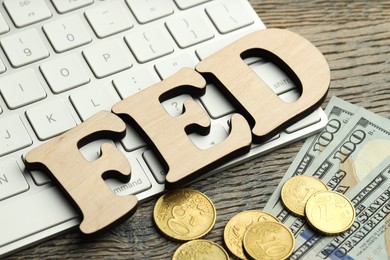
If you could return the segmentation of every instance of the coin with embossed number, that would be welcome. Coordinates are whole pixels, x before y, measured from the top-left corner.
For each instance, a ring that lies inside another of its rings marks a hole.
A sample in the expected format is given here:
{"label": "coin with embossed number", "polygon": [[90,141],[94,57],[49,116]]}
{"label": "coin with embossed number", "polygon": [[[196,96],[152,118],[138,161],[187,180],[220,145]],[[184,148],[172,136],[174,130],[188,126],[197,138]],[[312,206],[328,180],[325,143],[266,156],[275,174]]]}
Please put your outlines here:
{"label": "coin with embossed number", "polygon": [[306,203],[309,197],[318,191],[322,191],[327,190],[327,186],[320,180],[312,176],[299,175],[293,177],[286,181],[282,187],[281,192],[281,199],[283,204],[289,212],[295,215],[303,217]]}
{"label": "coin with embossed number", "polygon": [[178,190],[170,191],[162,195],[157,201],[155,205],[153,215],[156,226],[162,233],[173,240],[186,241],[197,239],[206,235],[214,226],[216,219],[216,210],[211,200],[201,192],[190,189],[180,189]]}
{"label": "coin with embossed number", "polygon": [[251,259],[273,260],[280,259],[287,259],[292,253],[294,249],[295,245],[295,238],[289,228],[279,222],[275,222],[268,221],[264,222],[259,222],[251,225],[245,233],[243,241],[244,249],[245,251]]}
{"label": "coin with embossed number", "polygon": [[206,259],[215,260],[229,260],[229,256],[225,250],[222,247],[215,243],[207,240],[194,240],[185,243],[178,248],[173,255],[172,260],[178,260],[197,259],[201,259],[208,260]]}
{"label": "coin with embossed number", "polygon": [[247,259],[244,252],[242,243],[244,235],[249,226],[255,223],[266,221],[271,221],[278,222],[278,220],[272,215],[260,210],[247,210],[249,211],[244,211],[237,214],[230,219],[226,225],[224,231],[224,241],[226,245],[229,250],[236,258],[243,259]]}
{"label": "coin with embossed number", "polygon": [[308,221],[311,226],[318,231],[324,234],[335,235],[341,233],[345,231],[351,227],[355,219],[355,211],[354,206],[350,200],[346,197],[338,192],[330,191],[322,191],[314,194],[309,198],[306,204],[305,210],[305,214]]}

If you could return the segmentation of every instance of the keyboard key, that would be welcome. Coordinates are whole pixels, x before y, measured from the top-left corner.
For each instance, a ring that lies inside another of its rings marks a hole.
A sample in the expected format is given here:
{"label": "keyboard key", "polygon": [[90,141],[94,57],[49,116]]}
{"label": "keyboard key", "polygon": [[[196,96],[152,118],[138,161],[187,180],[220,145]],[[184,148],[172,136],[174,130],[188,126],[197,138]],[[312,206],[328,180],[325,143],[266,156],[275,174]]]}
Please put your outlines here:
{"label": "keyboard key", "polygon": [[32,141],[24,125],[17,114],[3,118],[0,119],[0,156],[10,153],[31,145]]}
{"label": "keyboard key", "polygon": [[63,52],[86,44],[92,41],[91,37],[89,33],[78,16],[74,15],[73,16],[69,16],[44,25],[43,29],[49,40],[56,52]]}
{"label": "keyboard key", "polygon": [[142,167],[139,158],[132,157],[128,158],[130,162],[131,168],[131,177],[129,182],[124,184],[116,179],[107,179],[106,182],[111,189],[112,189],[114,193],[120,196],[123,196],[131,194],[136,194],[146,190],[150,188],[151,184],[149,180],[146,175],[147,168]]}
{"label": "keyboard key", "polygon": [[211,127],[210,132],[208,135],[204,136],[194,133],[189,135],[189,137],[194,144],[200,149],[208,149],[224,140],[228,137],[228,133],[227,132],[223,126],[219,124],[212,124]]}
{"label": "keyboard key", "polygon": [[242,7],[242,3],[238,2],[235,0],[228,0],[223,2],[214,4],[206,8],[206,12],[220,33],[224,34],[252,24],[254,22],[250,14],[248,14],[246,10]]}
{"label": "keyboard key", "polygon": [[136,30],[131,31],[130,33],[125,36],[126,43],[128,44],[132,51],[138,62],[143,63],[163,56],[172,53],[173,51],[171,40],[167,32],[161,28],[154,26],[150,26]]}
{"label": "keyboard key", "polygon": [[48,62],[44,63],[40,68],[42,72],[50,87],[54,93],[59,93],[79,86],[88,83],[90,79],[84,69],[79,59],[76,55],[72,54],[73,55],[64,56],[58,59]]}
{"label": "keyboard key", "polygon": [[31,68],[26,70],[20,71],[13,74],[8,75],[4,77],[0,78],[0,91],[5,101],[10,109],[15,109],[25,105],[30,104],[34,102],[45,98],[46,94],[40,82]]}
{"label": "keyboard key", "polygon": [[266,84],[270,88],[278,95],[289,91],[296,88],[295,84],[288,77],[279,67],[274,64],[270,62],[265,63],[261,62],[249,65],[259,76]]}
{"label": "keyboard key", "polygon": [[193,56],[188,53],[183,53],[181,54],[164,60],[156,64],[155,67],[159,75],[162,79],[164,79],[172,75],[182,68],[186,67],[191,68],[195,68],[195,65],[200,61]]}
{"label": "keyboard key", "polygon": [[127,70],[117,75],[113,81],[113,83],[121,98],[123,99],[136,93],[160,81],[160,80],[155,71],[148,67],[140,69],[132,70]]}
{"label": "keyboard key", "polygon": [[132,66],[131,55],[128,50],[124,48],[118,40],[114,39],[112,40],[108,40],[95,45],[88,48],[83,51],[83,54],[94,73],[97,78],[102,78],[113,74],[129,68]]}
{"label": "keyboard key", "polygon": [[200,96],[200,99],[202,103],[207,111],[209,113],[210,117],[215,119],[231,113],[235,110],[233,106],[224,96],[217,88],[216,86],[212,84],[208,84],[206,88],[206,91],[204,95]]}
{"label": "keyboard key", "polygon": [[4,64],[0,58],[0,73],[2,73],[6,71],[6,68]]}
{"label": "keyboard key", "polygon": [[173,13],[173,9],[171,5],[171,0],[126,0],[131,9],[139,23],[146,23],[160,18],[169,15]]}
{"label": "keyboard key", "polygon": [[175,0],[175,2],[180,9],[186,9],[209,1],[211,0]]}
{"label": "keyboard key", "polygon": [[128,126],[127,125],[126,131],[126,135],[121,141],[122,146],[126,149],[125,150],[129,152],[144,146],[147,144],[144,141],[132,127]]}
{"label": "keyboard key", "polygon": [[25,191],[29,188],[28,184],[25,179],[22,172],[17,164],[15,160],[11,159],[9,160],[0,162],[0,201]]}
{"label": "keyboard key", "polygon": [[214,37],[214,35],[209,24],[210,22],[205,20],[201,14],[196,12],[187,14],[180,18],[174,18],[167,21],[166,24],[168,29],[172,35],[179,47],[184,48],[191,46],[210,39]]}
{"label": "keyboard key", "polygon": [[92,9],[86,10],[85,14],[88,20],[96,34],[99,38],[103,38],[117,33],[131,28],[133,27],[133,23],[131,19],[130,12],[128,9],[118,2],[110,2]]}
{"label": "keyboard key", "polygon": [[112,86],[109,90],[106,86],[100,84],[95,85],[91,85],[87,87],[74,92],[71,94],[70,99],[72,103],[80,117],[83,121],[102,110],[111,111],[111,107],[120,100]]}
{"label": "keyboard key", "polygon": [[83,146],[79,149],[80,152],[84,157],[87,161],[94,161],[101,157],[101,147],[104,143],[108,143],[114,145],[114,143],[112,140],[108,139],[99,139],[92,142],[90,142]]}
{"label": "keyboard key", "polygon": [[51,181],[49,177],[48,177],[46,173],[39,171],[31,171],[30,173],[33,180],[35,184],[39,186],[47,184],[52,182]]}
{"label": "keyboard key", "polygon": [[162,105],[168,113],[169,114],[173,117],[176,117],[182,114],[183,112],[183,105],[186,100],[193,100],[191,96],[187,94],[183,94],[169,99],[161,103]]}
{"label": "keyboard key", "polygon": [[75,0],[77,1],[71,0],[52,0],[53,3],[56,9],[59,13],[64,13],[72,11],[91,4],[93,3],[93,0]]}
{"label": "keyboard key", "polygon": [[0,41],[2,46],[5,52],[13,67],[19,67],[48,57],[49,53],[37,32],[36,29],[29,29],[9,36],[3,37]]}
{"label": "keyboard key", "polygon": [[4,18],[2,14],[0,14],[0,34],[1,34],[5,33],[9,31],[9,27]]}
{"label": "keyboard key", "polygon": [[32,108],[27,110],[26,114],[36,134],[40,140],[45,140],[60,134],[68,130],[76,125],[76,124],[65,103],[61,100],[55,100]]}
{"label": "keyboard key", "polygon": [[[55,187],[51,187],[32,194],[17,200],[13,200],[12,203],[4,203],[0,204],[0,212],[7,212],[7,214],[0,214],[0,222],[2,225],[0,240],[0,247],[12,242],[29,236],[46,229],[78,217],[76,212],[71,205]],[[75,220],[74,225],[76,225],[80,222]]]}
{"label": "keyboard key", "polygon": [[22,27],[50,18],[52,15],[45,2],[45,0],[4,0],[4,4],[10,16],[14,23],[18,27]]}
{"label": "keyboard key", "polygon": [[155,178],[157,182],[161,184],[165,182],[166,174],[166,172],[162,167],[160,163],[155,156],[151,150],[149,150],[143,153],[143,157],[147,165]]}

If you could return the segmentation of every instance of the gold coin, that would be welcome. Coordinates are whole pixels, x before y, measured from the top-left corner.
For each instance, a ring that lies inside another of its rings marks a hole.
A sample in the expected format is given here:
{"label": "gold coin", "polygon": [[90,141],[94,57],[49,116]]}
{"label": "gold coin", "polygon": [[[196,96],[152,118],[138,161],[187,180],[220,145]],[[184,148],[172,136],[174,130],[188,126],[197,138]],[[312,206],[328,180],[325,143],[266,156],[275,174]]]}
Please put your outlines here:
{"label": "gold coin", "polygon": [[230,219],[226,225],[224,231],[224,240],[227,247],[232,254],[236,257],[240,259],[247,259],[244,252],[242,243],[244,235],[249,226],[255,223],[266,221],[270,221],[279,222],[276,218],[269,214],[260,210],[247,210],[249,211],[244,211],[237,214]]}
{"label": "gold coin", "polygon": [[287,180],[284,184],[281,190],[281,199],[283,204],[289,212],[295,215],[303,217],[306,203],[309,197],[318,191],[322,191],[327,190],[327,186],[320,180],[312,176],[298,175]]}
{"label": "gold coin", "polygon": [[306,204],[305,210],[305,214],[308,221],[311,226],[318,231],[324,234],[336,235],[345,231],[350,228],[353,223],[355,219],[355,211],[354,206],[350,200],[342,194],[332,191],[322,191],[316,193],[309,198]]}
{"label": "gold coin", "polygon": [[225,250],[222,247],[215,243],[207,240],[194,240],[185,243],[178,248],[173,255],[172,260],[185,260],[189,259],[218,260],[229,260],[229,256]]}
{"label": "gold coin", "polygon": [[187,241],[200,238],[206,235],[214,226],[216,219],[216,210],[211,200],[201,192],[190,189],[181,189],[168,192],[162,195],[157,201],[155,205],[153,214],[155,223],[158,229],[165,235],[174,240],[183,241]]}
{"label": "gold coin", "polygon": [[295,245],[295,238],[289,228],[279,222],[272,222],[269,221],[265,222],[259,222],[251,225],[245,233],[243,241],[244,249],[245,251],[251,259],[273,260],[280,259],[287,259],[292,253],[294,249]]}

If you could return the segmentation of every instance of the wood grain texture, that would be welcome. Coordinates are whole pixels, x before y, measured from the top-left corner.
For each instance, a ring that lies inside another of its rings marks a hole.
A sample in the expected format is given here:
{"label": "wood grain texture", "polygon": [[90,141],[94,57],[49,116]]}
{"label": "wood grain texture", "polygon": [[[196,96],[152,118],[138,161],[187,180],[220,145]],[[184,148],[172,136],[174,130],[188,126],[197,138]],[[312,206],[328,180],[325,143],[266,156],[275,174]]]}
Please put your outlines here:
{"label": "wood grain texture", "polygon": [[[250,0],[252,5],[268,28],[286,28],[298,33],[316,45],[327,59],[331,72],[331,87],[327,98],[322,107],[326,106],[330,96],[335,95],[350,102],[364,107],[385,117],[390,118],[390,1],[300,1],[286,0],[282,1],[258,0]],[[166,239],[158,233],[153,224],[152,215],[155,200],[142,203],[131,218],[100,237],[89,241],[82,238],[78,232],[70,232],[19,252],[9,257],[11,259],[51,258],[72,259],[98,258],[119,259],[170,259],[179,244]],[[301,141],[235,167],[216,175],[192,184],[191,188],[197,189],[209,196],[214,203],[217,210],[217,220],[214,228],[206,238],[223,246],[223,229],[229,219],[241,210],[263,208],[278,183],[302,145]]]}
{"label": "wood grain texture", "polygon": [[85,234],[92,234],[108,228],[120,219],[130,216],[131,213],[135,211],[138,201],[136,196],[132,195],[124,196],[118,196],[114,194],[104,181],[108,176],[122,181],[126,183],[130,180],[131,171],[131,167],[127,159],[114,145],[106,143],[101,146],[101,155],[97,160],[89,161],[85,159],[79,150],[85,140],[91,141],[108,136],[119,139],[125,135],[126,125],[119,117],[107,111],[101,111],[81,124],[74,128],[29,151],[26,155],[27,168],[41,170],[52,176],[57,185],[80,212],[82,217],[82,221],[79,227],[81,232]]}

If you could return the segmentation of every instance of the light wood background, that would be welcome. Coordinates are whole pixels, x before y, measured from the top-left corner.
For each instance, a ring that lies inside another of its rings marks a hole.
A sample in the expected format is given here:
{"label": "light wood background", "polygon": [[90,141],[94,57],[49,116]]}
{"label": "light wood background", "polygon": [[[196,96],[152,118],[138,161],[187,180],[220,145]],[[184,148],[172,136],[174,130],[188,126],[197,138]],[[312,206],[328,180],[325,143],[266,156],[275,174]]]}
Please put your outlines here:
{"label": "light wood background", "polygon": [[[331,95],[335,95],[350,102],[364,107],[385,117],[390,118],[390,1],[369,1],[365,0],[355,1],[316,1],[308,0],[304,1],[290,0],[277,1],[265,0],[250,0],[251,3],[268,28],[286,28],[296,32],[308,39],[322,51],[329,63],[331,71],[331,84],[328,96],[322,107],[326,106]],[[180,244],[167,239],[159,234],[153,224],[152,215],[155,200],[141,204],[132,217],[107,233],[90,241],[84,239],[75,231],[64,234],[12,255],[9,259],[32,258],[58,258],[63,259],[68,258],[83,259],[87,258],[130,259],[170,259],[174,251]],[[215,204],[217,211],[216,225],[206,238],[223,246],[223,229],[228,220],[238,212],[250,209],[262,209],[278,183],[302,145],[301,141],[191,185],[191,187],[205,193]]]}

